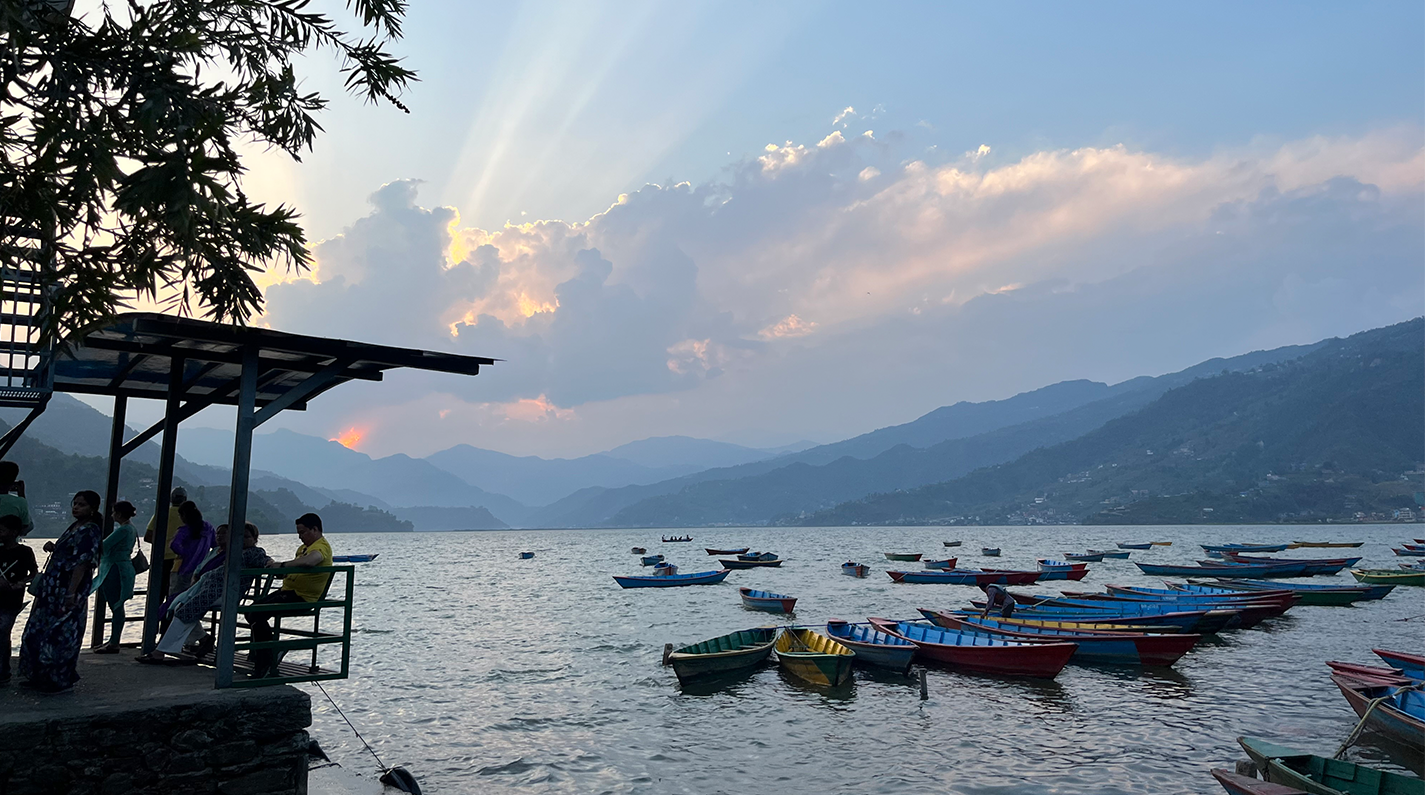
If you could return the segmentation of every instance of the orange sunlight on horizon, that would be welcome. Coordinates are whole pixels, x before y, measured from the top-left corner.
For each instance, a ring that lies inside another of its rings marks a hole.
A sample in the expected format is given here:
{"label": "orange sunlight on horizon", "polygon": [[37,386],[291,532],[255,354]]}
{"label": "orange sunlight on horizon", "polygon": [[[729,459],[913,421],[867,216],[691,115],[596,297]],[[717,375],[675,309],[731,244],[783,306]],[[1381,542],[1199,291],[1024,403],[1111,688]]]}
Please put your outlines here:
{"label": "orange sunlight on horizon", "polygon": [[365,432],[354,427],[349,429],[328,441],[334,441],[350,449],[356,449],[356,446],[363,437]]}

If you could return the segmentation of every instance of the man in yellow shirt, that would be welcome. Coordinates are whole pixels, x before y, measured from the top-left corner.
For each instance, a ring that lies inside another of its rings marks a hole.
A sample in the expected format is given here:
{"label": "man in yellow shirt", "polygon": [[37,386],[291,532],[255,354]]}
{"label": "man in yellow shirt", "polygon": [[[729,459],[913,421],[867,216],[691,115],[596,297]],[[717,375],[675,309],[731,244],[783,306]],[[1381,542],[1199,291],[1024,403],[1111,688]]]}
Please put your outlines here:
{"label": "man in yellow shirt", "polygon": [[[162,564],[160,586],[161,597],[165,598],[172,589],[171,584],[174,570],[181,565],[181,561],[169,543],[184,523],[180,515],[179,508],[188,498],[184,487],[176,487],[171,493],[166,534],[167,540],[163,545]],[[147,525],[144,541],[151,545],[149,560],[156,562],[159,557],[151,547],[157,543],[155,536],[157,531],[157,515],[155,514]]]}
{"label": "man in yellow shirt", "polygon": [[[278,568],[328,567],[332,565],[332,551],[329,543],[324,537],[321,519],[316,513],[307,513],[296,520],[295,527],[302,543],[292,559],[273,564]],[[299,604],[313,602],[321,598],[332,575],[327,573],[296,573],[285,575],[281,588],[257,600],[255,604]],[[303,610],[295,609],[291,611],[279,611],[250,615],[251,636],[254,642],[275,640],[275,634],[269,624],[269,618],[302,614]],[[275,673],[276,664],[281,658],[270,649],[256,649],[251,654],[254,665],[253,677],[262,677]]]}

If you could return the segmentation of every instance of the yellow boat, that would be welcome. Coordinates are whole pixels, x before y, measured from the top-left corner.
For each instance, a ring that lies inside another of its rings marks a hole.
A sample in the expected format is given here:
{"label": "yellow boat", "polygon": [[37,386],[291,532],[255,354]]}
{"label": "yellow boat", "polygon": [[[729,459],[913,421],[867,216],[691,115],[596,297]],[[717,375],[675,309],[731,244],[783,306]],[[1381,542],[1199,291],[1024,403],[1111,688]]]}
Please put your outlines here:
{"label": "yellow boat", "polygon": [[829,637],[808,629],[788,628],[783,630],[776,642],[775,649],[779,663],[787,672],[814,685],[835,686],[842,684],[850,678],[855,654],[853,650]]}

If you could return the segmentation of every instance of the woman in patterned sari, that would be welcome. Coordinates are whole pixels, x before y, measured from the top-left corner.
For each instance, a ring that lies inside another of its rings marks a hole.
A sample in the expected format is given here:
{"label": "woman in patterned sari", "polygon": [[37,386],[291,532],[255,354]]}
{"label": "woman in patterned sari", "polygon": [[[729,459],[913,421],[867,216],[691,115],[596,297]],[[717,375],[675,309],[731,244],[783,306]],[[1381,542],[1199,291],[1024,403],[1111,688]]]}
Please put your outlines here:
{"label": "woman in patterned sari", "polygon": [[56,541],[45,543],[44,550],[52,554],[38,581],[38,589],[24,631],[20,650],[18,671],[29,686],[43,693],[59,693],[71,690],[79,678],[76,666],[82,644],[87,612],[87,595],[101,547],[100,498],[95,491],[82,491],[74,496],[71,511],[75,520]]}

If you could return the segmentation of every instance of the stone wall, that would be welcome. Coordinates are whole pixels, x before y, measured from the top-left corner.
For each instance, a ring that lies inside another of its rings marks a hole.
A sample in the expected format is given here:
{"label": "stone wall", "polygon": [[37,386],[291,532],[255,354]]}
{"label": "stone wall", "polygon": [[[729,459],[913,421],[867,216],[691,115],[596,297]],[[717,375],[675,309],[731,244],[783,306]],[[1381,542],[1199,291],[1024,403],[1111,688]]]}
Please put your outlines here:
{"label": "stone wall", "polygon": [[[43,715],[0,715],[0,795],[52,795],[59,793],[110,795],[163,795],[215,793],[226,795],[306,795],[308,728],[312,719],[308,694],[286,686],[239,690],[213,690],[180,698],[165,697],[84,713],[81,705]],[[43,698],[59,700],[76,698],[71,694]]]}

